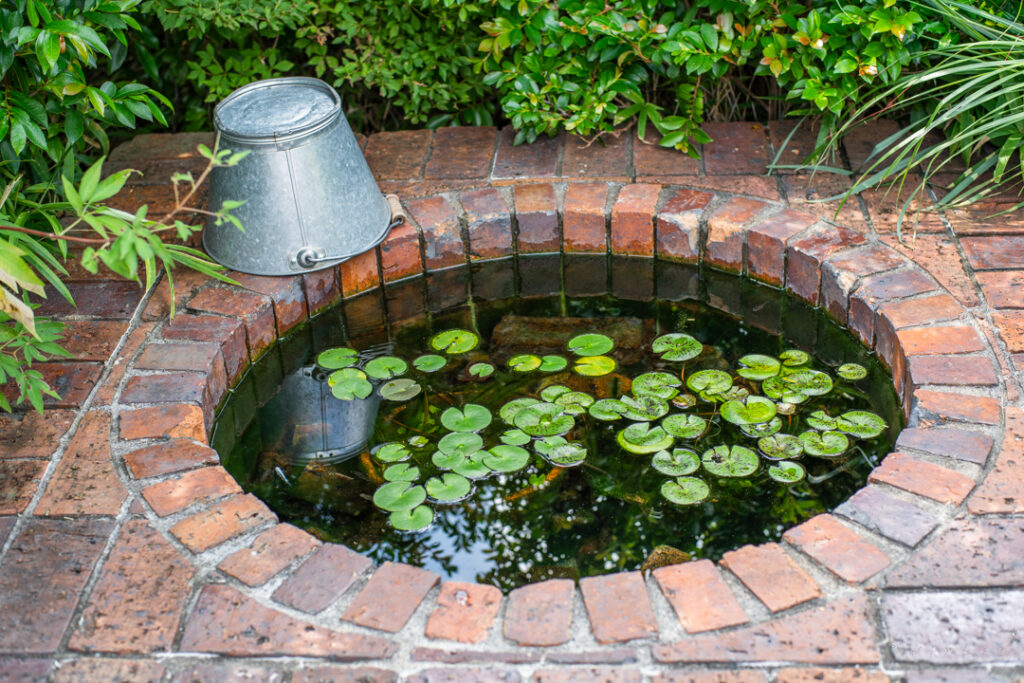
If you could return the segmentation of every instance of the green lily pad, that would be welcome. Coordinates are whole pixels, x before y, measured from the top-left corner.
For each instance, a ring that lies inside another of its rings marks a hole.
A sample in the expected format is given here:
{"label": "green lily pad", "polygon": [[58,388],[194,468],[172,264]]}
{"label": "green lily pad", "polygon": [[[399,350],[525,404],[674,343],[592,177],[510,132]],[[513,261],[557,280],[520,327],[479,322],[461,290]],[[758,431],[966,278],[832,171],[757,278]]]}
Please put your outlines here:
{"label": "green lily pad", "polygon": [[431,477],[425,483],[426,492],[432,499],[443,502],[452,502],[460,500],[468,496],[472,488],[470,481],[465,477],[452,472],[443,473],[440,477]]}
{"label": "green lily pad", "polygon": [[843,455],[849,447],[849,439],[845,434],[835,431],[829,431],[822,433],[810,430],[801,433],[799,437],[805,451],[808,455],[825,458],[833,458]]}
{"label": "green lily pad", "polygon": [[512,472],[520,470],[529,463],[530,456],[528,451],[519,446],[497,445],[485,452],[481,458],[484,465],[496,472]]}
{"label": "green lily pad", "polygon": [[457,451],[445,452],[438,450],[431,455],[431,461],[435,467],[444,470],[450,470],[463,463],[467,460],[467,455]]}
{"label": "green lily pad", "polygon": [[470,375],[482,379],[490,376],[494,373],[495,368],[492,364],[485,362],[478,362],[469,366],[467,370]]}
{"label": "green lily pad", "polygon": [[481,451],[465,459],[451,468],[452,471],[471,480],[481,479],[491,474],[492,470],[483,462],[483,458],[487,451]]}
{"label": "green lily pad", "polygon": [[830,416],[823,410],[816,410],[809,415],[806,419],[807,424],[814,429],[820,431],[832,431],[836,430],[836,419]]}
{"label": "green lily pad", "polygon": [[575,423],[573,417],[565,412],[564,408],[556,404],[544,402],[530,405],[517,412],[513,420],[514,426],[531,436],[552,436],[565,434],[572,429]]}
{"label": "green lily pad", "polygon": [[538,399],[530,397],[521,397],[504,404],[499,410],[499,417],[507,424],[512,424],[516,414],[524,408],[540,402]]}
{"label": "green lily pad", "polygon": [[423,503],[426,498],[426,490],[421,486],[415,486],[405,481],[394,481],[382,485],[374,492],[373,501],[376,506],[389,512],[395,512],[411,510]]}
{"label": "green lily pad", "polygon": [[599,399],[587,409],[590,416],[603,421],[614,421],[622,418],[624,413],[628,411],[629,407],[621,401],[617,399]]}
{"label": "green lily pad", "polygon": [[838,376],[850,381],[856,381],[865,378],[867,375],[867,370],[859,364],[853,363],[845,363],[837,368],[836,373]]}
{"label": "green lily pad", "polygon": [[416,448],[420,448],[425,446],[429,444],[429,440],[425,436],[419,435],[415,435],[408,438],[407,441],[408,444]]}
{"label": "green lily pad", "polygon": [[809,399],[808,395],[792,388],[784,382],[782,377],[777,376],[766,379],[761,385],[761,389],[767,397],[784,402],[795,404],[803,403]]}
{"label": "green lily pad", "polygon": [[320,353],[317,358],[317,363],[321,368],[328,369],[337,369],[346,368],[356,364],[359,359],[357,350],[345,347],[326,350]]}
{"label": "green lily pad", "polygon": [[795,349],[789,349],[780,354],[780,359],[785,367],[799,367],[805,365],[810,362],[811,358],[809,354],[804,351]]}
{"label": "green lily pad", "polygon": [[520,429],[511,429],[502,433],[499,437],[502,443],[508,445],[519,446],[524,445],[530,442],[531,437]]}
{"label": "green lily pad", "polygon": [[758,354],[748,354],[739,359],[740,368],[736,371],[739,376],[756,381],[761,381],[778,374],[780,369],[780,361],[770,356]]}
{"label": "green lily pad", "polygon": [[685,410],[697,405],[697,397],[689,393],[684,393],[678,395],[671,399],[671,403],[676,407]]}
{"label": "green lily pad", "polygon": [[806,475],[806,469],[800,463],[789,461],[780,461],[769,467],[768,472],[769,477],[778,482],[786,484],[790,484],[798,482],[804,479]]}
{"label": "green lily pad", "polygon": [[343,368],[332,373],[328,378],[328,383],[334,396],[341,400],[365,399],[373,392],[373,385],[368,381],[364,372],[355,368]]}
{"label": "green lily pad", "polygon": [[365,365],[364,369],[367,375],[375,379],[384,380],[389,380],[405,373],[408,368],[408,364],[403,359],[392,356],[381,356],[370,361]]}
{"label": "green lily pad", "polygon": [[543,402],[554,402],[557,398],[563,394],[569,393],[573,390],[566,386],[557,384],[545,387],[539,394]]}
{"label": "green lily pad", "polygon": [[478,434],[473,432],[451,432],[440,439],[437,445],[438,450],[444,453],[458,453],[464,456],[468,456],[482,449],[484,441],[482,437]]}
{"label": "green lily pad", "polygon": [[542,438],[536,442],[534,447],[538,454],[543,457],[554,466],[567,468],[577,466],[583,463],[587,455],[587,449],[579,443],[568,441],[561,436]]}
{"label": "green lily pad", "polygon": [[740,430],[745,434],[753,438],[760,438],[772,435],[780,431],[782,427],[782,420],[776,417],[766,423],[739,425]]}
{"label": "green lily pad", "polygon": [[582,392],[568,392],[557,397],[554,401],[555,404],[561,406],[567,414],[574,416],[581,415],[587,412],[587,408],[595,402],[593,397],[586,393]]}
{"label": "green lily pad", "polygon": [[562,371],[567,367],[568,361],[564,357],[556,355],[546,355],[542,357],[542,361],[539,371],[549,373]]}
{"label": "green lily pad", "polygon": [[836,419],[836,426],[840,431],[860,439],[868,439],[877,437],[887,428],[887,424],[879,415],[866,411],[848,411]]}
{"label": "green lily pad", "polygon": [[428,527],[433,523],[434,517],[434,512],[429,506],[421,505],[411,510],[393,512],[389,517],[389,522],[394,529],[401,531],[419,531]]}
{"label": "green lily pad", "polygon": [[599,356],[587,356],[577,359],[573,367],[574,371],[581,375],[590,377],[603,376],[609,374],[615,370],[617,366],[616,361],[610,357],[597,355]]}
{"label": "green lily pad", "polygon": [[752,394],[746,387],[734,385],[725,391],[721,393],[714,394],[707,397],[716,402],[739,401],[743,401]]}
{"label": "green lily pad", "polygon": [[388,463],[403,461],[408,459],[411,455],[411,453],[406,445],[399,442],[389,442],[380,445],[372,451],[372,455],[381,462]]}
{"label": "green lily pad", "polygon": [[682,506],[696,505],[707,499],[710,494],[710,489],[704,481],[695,477],[679,477],[663,483],[660,490],[663,497],[671,503]]}
{"label": "green lily pad", "polygon": [[633,379],[631,387],[632,393],[637,396],[646,395],[654,396],[662,400],[670,400],[679,393],[678,387],[682,385],[682,380],[670,373],[664,372],[649,372],[640,375]]}
{"label": "green lily pad", "polygon": [[720,445],[705,451],[702,457],[702,465],[707,471],[716,476],[726,478],[737,478],[749,476],[758,470],[759,462],[759,456],[748,448],[736,445],[732,446]]}
{"label": "green lily pad", "polygon": [[421,393],[422,389],[421,385],[412,379],[406,378],[402,378],[387,382],[379,388],[379,393],[383,399],[393,401],[408,401]]}
{"label": "green lily pad", "polygon": [[568,350],[578,356],[599,356],[610,352],[614,347],[613,340],[603,334],[591,333],[577,335],[569,341],[567,346]]}
{"label": "green lily pad", "polygon": [[536,355],[528,354],[521,354],[512,357],[507,361],[507,365],[512,371],[524,373],[538,369],[542,363],[542,359]]}
{"label": "green lily pad", "polygon": [[831,377],[825,373],[809,369],[802,369],[781,377],[782,381],[790,390],[811,396],[818,396],[827,394],[833,389],[833,383]]}
{"label": "green lily pad", "polygon": [[697,392],[703,398],[722,393],[731,388],[733,384],[731,376],[729,374],[719,370],[701,370],[688,376],[686,382],[686,386],[693,391]]}
{"label": "green lily pad", "polygon": [[620,446],[628,452],[638,454],[649,454],[670,448],[674,442],[674,437],[659,426],[652,427],[648,422],[638,422],[627,427],[618,433],[616,439]]}
{"label": "green lily pad", "polygon": [[436,372],[444,368],[447,363],[447,359],[442,356],[434,354],[426,354],[420,356],[413,360],[413,365],[417,370],[428,373]]}
{"label": "green lily pad", "polygon": [[476,348],[479,342],[479,337],[474,333],[470,331],[461,329],[450,329],[437,334],[430,341],[430,347],[437,351],[442,351],[449,355],[454,355],[468,352]]}
{"label": "green lily pad", "polygon": [[406,463],[397,463],[389,466],[383,471],[383,477],[386,481],[393,482],[401,481],[402,482],[412,482],[417,480],[420,475],[420,470],[417,466]]}
{"label": "green lily pad", "polygon": [[467,404],[461,409],[454,407],[448,408],[441,415],[441,424],[451,431],[464,432],[477,432],[487,427],[492,419],[491,413],[486,407],[475,404]]}
{"label": "green lily pad", "polygon": [[659,419],[668,413],[668,403],[653,396],[641,396],[637,397],[623,396],[618,400],[628,408],[623,414],[624,418],[634,421],[651,421]]}
{"label": "green lily pad", "polygon": [[803,454],[803,445],[799,438],[790,434],[778,433],[773,435],[762,437],[758,440],[758,448],[764,457],[773,460],[781,460],[797,458]]}
{"label": "green lily pad", "polygon": [[699,356],[703,349],[702,343],[689,335],[681,333],[670,333],[657,337],[652,343],[653,352],[660,355],[663,360],[678,362],[683,362]]}
{"label": "green lily pad", "polygon": [[775,403],[769,399],[759,396],[748,396],[744,401],[729,400],[722,405],[720,411],[722,418],[733,424],[739,425],[760,424],[768,422],[775,417],[777,411]]}
{"label": "green lily pad", "polygon": [[679,438],[690,440],[698,438],[705,430],[707,426],[707,421],[703,418],[699,416],[690,414],[673,414],[666,417],[661,421],[661,425],[667,433]]}
{"label": "green lily pad", "polygon": [[699,456],[692,450],[681,448],[677,448],[670,450],[662,450],[653,455],[651,463],[653,468],[659,472],[668,476],[683,476],[691,474],[699,469],[701,462]]}

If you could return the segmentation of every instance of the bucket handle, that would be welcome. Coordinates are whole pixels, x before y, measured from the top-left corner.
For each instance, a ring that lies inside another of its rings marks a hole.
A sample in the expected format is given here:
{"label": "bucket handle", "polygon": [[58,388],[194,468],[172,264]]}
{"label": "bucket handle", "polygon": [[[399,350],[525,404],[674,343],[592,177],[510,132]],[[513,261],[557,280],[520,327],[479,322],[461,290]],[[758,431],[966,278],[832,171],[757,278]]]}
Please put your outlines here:
{"label": "bucket handle", "polygon": [[[314,268],[317,264],[332,261],[339,261],[348,259],[361,253],[363,250],[343,254],[327,255],[323,254],[322,250],[306,245],[297,251],[294,257],[294,262],[300,267],[306,269]],[[407,220],[399,199],[396,195],[390,194],[385,197],[391,210],[391,220],[384,232],[385,236],[393,228],[404,223]]]}

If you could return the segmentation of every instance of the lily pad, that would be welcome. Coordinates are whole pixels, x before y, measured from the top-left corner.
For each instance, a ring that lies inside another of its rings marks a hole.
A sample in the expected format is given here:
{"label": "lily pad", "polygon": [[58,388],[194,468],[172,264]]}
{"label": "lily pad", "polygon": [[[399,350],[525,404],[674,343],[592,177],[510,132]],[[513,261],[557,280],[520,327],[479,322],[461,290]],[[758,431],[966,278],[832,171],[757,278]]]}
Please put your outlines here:
{"label": "lily pad", "polygon": [[477,432],[487,427],[492,419],[491,413],[486,407],[475,404],[467,404],[461,409],[454,407],[449,408],[442,413],[441,418],[442,425],[451,431],[466,432]]}
{"label": "lily pad", "polygon": [[470,331],[461,329],[452,329],[441,332],[430,339],[430,347],[437,351],[442,351],[449,355],[454,355],[468,352],[476,348],[479,342],[479,337],[474,333]]}
{"label": "lily pad", "polygon": [[466,369],[471,376],[483,379],[489,377],[494,373],[495,368],[492,364],[485,362],[478,362],[471,365]]}
{"label": "lily pad", "polygon": [[464,456],[469,456],[483,448],[483,439],[479,434],[471,432],[451,432],[440,439],[437,445],[438,450],[444,453],[458,453]]}
{"label": "lily pad", "polygon": [[710,494],[710,489],[706,482],[696,477],[680,477],[664,482],[661,488],[661,494],[668,501],[677,505],[686,506],[698,504],[707,499]]}
{"label": "lily pad", "polygon": [[870,439],[878,436],[887,428],[887,423],[878,415],[867,411],[848,411],[836,419],[836,426],[840,431],[860,439]]}
{"label": "lily pad", "polygon": [[821,433],[809,430],[802,433],[799,437],[805,451],[808,455],[825,458],[839,457],[845,453],[849,447],[849,441],[846,435],[837,431],[829,431]]}
{"label": "lily pad", "polygon": [[530,354],[521,354],[510,357],[506,364],[512,371],[524,373],[530,372],[539,368],[542,363],[542,359],[538,356]]}
{"label": "lily pad", "polygon": [[552,436],[565,434],[573,428],[575,422],[572,416],[567,414],[563,408],[557,404],[544,402],[530,405],[517,412],[513,420],[514,426],[531,436]]}
{"label": "lily pad", "polygon": [[382,356],[369,361],[364,368],[367,375],[375,379],[384,380],[389,380],[405,373],[408,368],[408,364],[403,359],[392,356]]}
{"label": "lily pad", "polygon": [[733,384],[732,379],[729,374],[719,370],[702,370],[689,375],[686,381],[686,386],[697,393],[703,398],[722,393],[728,390]]}
{"label": "lily pad", "polygon": [[495,472],[512,472],[520,470],[529,463],[530,456],[528,451],[519,446],[497,445],[485,452],[481,457],[482,463]]}
{"label": "lily pad", "polygon": [[762,381],[778,374],[780,369],[780,361],[770,356],[758,354],[751,354],[741,357],[738,362],[740,366],[736,373],[742,377],[756,381]]}
{"label": "lily pad", "polygon": [[772,435],[780,431],[782,427],[782,420],[776,417],[766,423],[739,425],[740,430],[745,434],[753,438],[759,438]]}
{"label": "lily pad", "polygon": [[539,370],[542,372],[558,372],[563,370],[567,367],[568,363],[567,359],[561,356],[555,355],[546,355],[542,357],[542,362]]}
{"label": "lily pad", "polygon": [[499,417],[507,424],[513,424],[514,416],[521,410],[526,407],[541,402],[537,399],[532,397],[521,397],[504,404],[499,410]]}
{"label": "lily pad", "polygon": [[775,376],[767,379],[761,384],[761,389],[767,397],[791,404],[797,404],[802,403],[808,400],[809,396],[787,385],[780,376]]}
{"label": "lily pad", "polygon": [[832,431],[836,430],[836,419],[830,416],[823,410],[816,410],[809,415],[806,419],[807,424],[814,429],[820,431]]}
{"label": "lily pad", "polygon": [[726,478],[737,478],[749,476],[758,470],[759,462],[759,456],[748,448],[736,445],[732,446],[720,445],[705,451],[702,457],[702,464],[707,471],[716,476]]}
{"label": "lily pad", "polygon": [[420,356],[413,360],[413,367],[422,372],[430,373],[438,371],[445,367],[447,360],[445,357],[435,354],[426,354]]}
{"label": "lily pad", "polygon": [[557,405],[561,406],[567,414],[575,416],[585,414],[588,408],[595,402],[593,397],[586,393],[582,392],[568,392],[557,397],[554,402]]}
{"label": "lily pad", "polygon": [[637,421],[651,421],[659,419],[668,413],[668,403],[653,396],[642,396],[636,397],[624,396],[619,400],[628,409],[622,414],[626,419]]}
{"label": "lily pad", "polygon": [[406,463],[397,463],[389,466],[383,471],[383,477],[386,481],[393,482],[401,481],[404,482],[412,482],[417,480],[420,475],[420,470],[417,466]]}
{"label": "lily pad", "polygon": [[428,527],[433,523],[434,517],[434,512],[429,506],[421,505],[411,510],[393,512],[389,517],[389,523],[396,529],[400,531],[419,531]]}
{"label": "lily pad", "polygon": [[761,396],[748,396],[745,400],[741,401],[732,400],[722,404],[720,412],[723,419],[733,424],[739,425],[760,424],[766,423],[775,417],[777,410],[774,402]]}
{"label": "lily pad", "polygon": [[700,355],[703,349],[702,343],[689,335],[681,333],[670,333],[657,337],[652,343],[653,352],[660,355],[663,360],[678,362],[687,361]]}
{"label": "lily pad", "polygon": [[457,451],[445,452],[438,450],[431,455],[431,461],[435,467],[444,470],[451,470],[463,463],[467,460],[467,455]]}
{"label": "lily pad", "polygon": [[407,441],[408,444],[416,448],[420,448],[425,446],[429,444],[429,440],[425,436],[419,435],[415,435],[408,438]]}
{"label": "lily pad", "polygon": [[803,369],[780,377],[783,383],[793,391],[812,396],[820,396],[829,393],[833,387],[833,383],[831,377],[825,373],[809,369]]}
{"label": "lily pad", "polygon": [[752,394],[746,387],[734,385],[722,393],[714,394],[707,397],[716,402],[739,401],[743,401]]}
{"label": "lily pad", "polygon": [[638,422],[627,427],[618,433],[616,439],[620,446],[628,452],[638,454],[649,454],[670,448],[674,442],[674,437],[659,426],[652,427],[648,422]]}
{"label": "lily pad", "polygon": [[421,385],[412,379],[406,378],[401,378],[386,383],[379,388],[379,393],[383,399],[393,401],[408,401],[421,393],[422,389]]}
{"label": "lily pad", "polygon": [[534,446],[536,452],[557,467],[572,467],[582,464],[587,455],[587,449],[579,443],[571,442],[559,436],[542,438],[536,442]]}
{"label": "lily pad", "polygon": [[452,502],[460,500],[468,496],[472,488],[470,481],[465,477],[452,472],[443,473],[440,477],[431,477],[425,483],[425,488],[428,495],[435,500],[443,502]]}
{"label": "lily pad", "polygon": [[707,426],[707,421],[703,418],[699,416],[690,414],[673,414],[666,417],[661,421],[661,425],[667,433],[679,438],[690,440],[698,438],[705,430]]}
{"label": "lily pad", "polygon": [[426,498],[426,490],[421,486],[415,486],[405,481],[394,481],[382,485],[374,492],[373,501],[376,506],[389,512],[395,512],[411,510],[422,504]]}
{"label": "lily pad", "polygon": [[800,463],[789,461],[780,461],[769,467],[768,472],[769,477],[774,480],[781,483],[790,484],[798,482],[804,479],[806,475],[806,469]]}
{"label": "lily pad", "polygon": [[697,397],[689,393],[684,393],[678,395],[671,399],[671,403],[676,407],[684,410],[692,407],[697,404]]}
{"label": "lily pad", "polygon": [[358,353],[355,349],[344,347],[325,350],[317,356],[317,363],[321,368],[328,369],[339,369],[349,367],[356,364],[359,360]]}
{"label": "lily pad", "polygon": [[617,399],[599,399],[587,409],[590,416],[603,421],[614,421],[622,418],[624,413],[628,411],[629,407],[621,401]]}
{"label": "lily pad", "polygon": [[403,461],[408,459],[411,455],[411,453],[406,445],[398,442],[390,442],[379,445],[376,449],[372,451],[372,455],[381,462],[388,463]]}
{"label": "lily pad", "polygon": [[569,393],[573,390],[566,386],[557,384],[545,387],[539,394],[543,402],[554,402],[557,398],[563,394]]}
{"label": "lily pad", "polygon": [[778,433],[773,435],[762,437],[758,440],[758,448],[764,457],[773,460],[781,460],[797,458],[803,454],[803,445],[799,438],[790,434]]}
{"label": "lily pad", "polygon": [[807,352],[796,349],[792,349],[782,352],[779,357],[785,367],[799,367],[805,365],[810,362],[811,358]]}
{"label": "lily pad", "polygon": [[573,367],[574,371],[581,375],[590,377],[603,376],[609,374],[615,370],[617,366],[616,361],[610,357],[598,355],[596,356],[587,356],[577,359]]}
{"label": "lily pad", "polygon": [[567,346],[568,350],[578,356],[599,356],[609,352],[615,347],[612,339],[602,334],[590,333],[575,336],[569,341]]}
{"label": "lily pad", "polygon": [[519,446],[524,445],[530,442],[531,437],[520,429],[511,429],[502,433],[499,437],[502,443],[508,445]]}
{"label": "lily pad", "polygon": [[487,451],[481,451],[465,459],[451,468],[452,471],[471,480],[481,479],[491,474],[492,470],[483,462],[483,458]]}
{"label": "lily pad", "polygon": [[867,370],[859,364],[853,363],[846,363],[837,368],[836,373],[838,376],[850,381],[856,381],[865,378],[867,375]]}
{"label": "lily pad", "polygon": [[691,474],[699,469],[701,462],[697,453],[691,450],[682,448],[676,448],[671,450],[662,450],[653,455],[651,463],[654,469],[668,476],[682,476]]}
{"label": "lily pad", "polygon": [[368,381],[365,373],[358,369],[349,367],[334,371],[328,378],[328,383],[334,396],[341,400],[365,399],[373,392],[373,385]]}
{"label": "lily pad", "polygon": [[633,379],[631,389],[632,393],[637,396],[646,395],[654,396],[663,400],[670,400],[679,393],[678,387],[682,385],[682,380],[675,375],[665,372],[649,372],[640,375]]}

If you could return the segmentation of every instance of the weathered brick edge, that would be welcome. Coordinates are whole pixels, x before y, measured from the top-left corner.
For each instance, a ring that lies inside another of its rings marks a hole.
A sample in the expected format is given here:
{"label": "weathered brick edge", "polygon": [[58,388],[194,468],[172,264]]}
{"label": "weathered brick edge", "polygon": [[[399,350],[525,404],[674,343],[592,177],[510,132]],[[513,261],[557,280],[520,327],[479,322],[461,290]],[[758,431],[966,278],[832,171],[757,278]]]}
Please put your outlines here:
{"label": "weathered brick edge", "polygon": [[[822,652],[760,653],[686,639],[652,648],[658,662],[790,660],[812,663],[875,663],[879,659],[862,592],[828,601],[828,595],[850,594],[849,586],[876,587],[884,569],[901,558],[971,493],[994,444],[984,426],[1002,424],[1000,403],[993,395],[991,350],[959,303],[909,259],[881,243],[774,202],[661,184],[567,183],[554,182],[438,194],[404,202],[410,222],[392,232],[380,246],[333,269],[299,277],[267,278],[235,274],[241,289],[193,275],[179,281],[178,304],[184,312],[166,322],[166,291],[157,290],[143,316],[159,323],[133,360],[115,412],[118,417],[114,445],[134,488],[147,503],[158,527],[203,566],[215,566],[229,584],[265,603],[316,615],[340,599],[342,621],[394,634],[404,629],[440,580],[433,572],[390,562],[371,572],[371,561],[341,546],[327,545],[284,523],[257,498],[242,493],[206,444],[215,409],[253,361],[278,338],[330,306],[400,280],[465,263],[570,250],[705,264],[787,289],[848,325],[891,369],[911,427],[870,477],[870,484],[834,513],[820,515],[788,531],[781,542],[728,552],[719,565],[703,561],[659,569],[648,580],[633,572],[583,579],[578,592],[570,581],[554,580],[523,587],[504,597],[492,587],[445,582],[421,627],[429,638],[473,644],[486,640],[502,614],[504,638],[519,645],[553,647],[571,640],[574,603],[580,594],[595,640],[601,645],[727,629],[738,644],[756,633],[809,627],[821,634],[836,631],[836,643]],[[449,651],[419,648],[412,655],[415,661],[472,661]],[[678,619],[670,624],[654,615],[651,598],[669,603]],[[134,377],[143,377],[160,391],[131,390]],[[199,597],[213,604],[225,599],[208,586]],[[911,493],[921,506],[890,495],[893,488]],[[908,536],[908,518],[924,532]],[[950,448],[950,439],[959,439],[965,448]],[[934,500],[950,508],[938,514]]]}

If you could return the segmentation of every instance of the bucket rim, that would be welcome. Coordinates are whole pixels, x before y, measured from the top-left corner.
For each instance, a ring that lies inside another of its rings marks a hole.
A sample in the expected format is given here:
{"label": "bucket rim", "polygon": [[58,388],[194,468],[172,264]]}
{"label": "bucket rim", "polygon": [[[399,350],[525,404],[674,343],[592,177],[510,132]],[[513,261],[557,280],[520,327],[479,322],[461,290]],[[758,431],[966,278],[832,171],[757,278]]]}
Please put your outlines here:
{"label": "bucket rim", "polygon": [[[277,143],[292,142],[310,135],[330,126],[341,116],[341,98],[337,91],[327,83],[317,78],[298,76],[257,80],[239,87],[218,103],[214,109],[214,128],[222,137],[240,142],[261,143]],[[255,91],[270,89],[287,85],[294,86],[298,85],[314,88],[328,95],[331,99],[331,109],[320,117],[297,126],[264,134],[255,134],[235,129],[224,121],[223,112],[225,107]]]}

